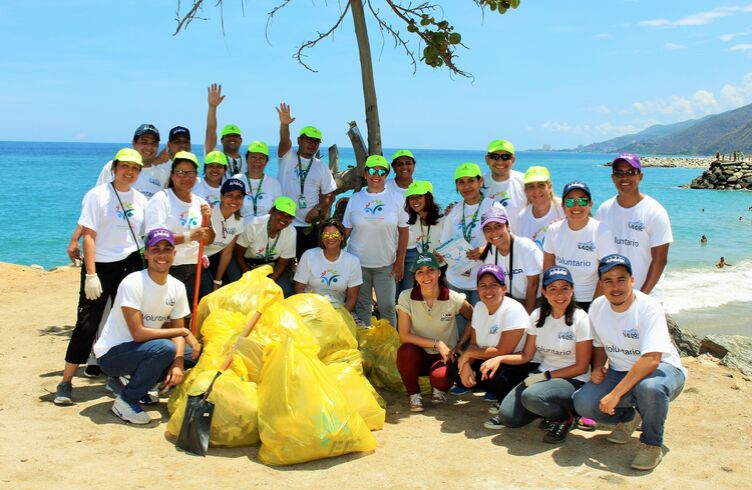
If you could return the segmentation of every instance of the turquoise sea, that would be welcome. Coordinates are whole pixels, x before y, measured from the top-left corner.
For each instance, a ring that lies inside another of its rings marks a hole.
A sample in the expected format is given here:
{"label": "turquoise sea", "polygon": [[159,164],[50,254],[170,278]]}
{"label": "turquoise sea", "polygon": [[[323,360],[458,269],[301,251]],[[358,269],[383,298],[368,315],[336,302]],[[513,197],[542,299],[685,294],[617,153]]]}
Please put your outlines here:
{"label": "turquoise sea", "polygon": [[[671,168],[646,168],[641,190],[655,198],[668,210],[672,223],[675,241],[671,246],[667,271],[664,307],[681,322],[700,332],[752,334],[752,211],[752,193],[745,191],[714,191],[680,188],[701,173],[701,169]],[[49,268],[67,263],[66,246],[79,214],[82,197],[94,184],[103,164],[128,143],[82,143],[0,142],[0,195],[4,197],[0,210],[0,261],[26,265],[37,264]],[[579,179],[590,184],[596,206],[615,193],[608,168],[603,166],[614,155],[555,152],[520,151],[517,155],[516,170],[524,171],[530,165],[546,165],[551,172],[556,193],[570,180]],[[451,180],[455,167],[462,162],[473,161],[484,167],[483,151],[438,150],[413,150],[417,161],[416,178],[432,181],[441,206],[458,199]],[[355,163],[351,147],[340,147],[340,170]],[[734,266],[723,270],[713,267],[721,255]],[[276,175],[276,164],[273,158],[267,171]],[[708,236],[708,246],[700,246],[701,234]],[[389,156],[393,150],[387,148],[384,153]]]}

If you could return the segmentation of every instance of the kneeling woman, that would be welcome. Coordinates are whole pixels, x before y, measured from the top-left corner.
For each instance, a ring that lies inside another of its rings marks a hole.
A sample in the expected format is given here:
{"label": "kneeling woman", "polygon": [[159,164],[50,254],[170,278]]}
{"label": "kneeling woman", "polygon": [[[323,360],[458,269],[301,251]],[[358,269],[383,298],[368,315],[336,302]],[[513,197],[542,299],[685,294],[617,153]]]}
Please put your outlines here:
{"label": "kneeling woman", "polygon": [[243,232],[238,238],[235,248],[235,258],[243,273],[267,263],[273,267],[273,272],[269,277],[281,287],[286,297],[293,294],[292,283],[289,276],[288,267],[290,260],[296,256],[296,230],[291,224],[296,212],[296,203],[288,197],[283,196],[276,198],[270,214],[255,218],[245,224]]}
{"label": "kneeling woman", "polygon": [[458,336],[456,321],[457,315],[462,315],[466,320],[472,317],[472,307],[465,299],[464,294],[449,290],[446,286],[436,257],[432,254],[420,254],[413,267],[416,286],[401,293],[396,307],[398,328],[401,345],[397,352],[397,367],[410,399],[410,410],[414,412],[424,411],[419,385],[419,376],[429,376],[433,391],[432,401],[437,403],[445,400],[445,393],[451,387],[452,382],[447,370],[447,364],[453,362]]}
{"label": "kneeling woman", "polygon": [[146,393],[161,381],[165,387],[179,385],[184,379],[184,370],[193,366],[200,350],[197,340],[184,325],[184,320],[190,312],[185,285],[168,274],[176,253],[173,233],[163,227],[149,231],[146,246],[147,269],[130,274],[120,283],[114,303],[101,335],[94,347],[94,352],[103,371],[111,377],[130,376],[129,382],[124,386],[113,404],[112,411],[123,420],[136,424],[148,424],[152,418],[140,407],[140,402],[151,404],[159,400],[152,401]]}
{"label": "kneeling woman", "polygon": [[587,314],[573,302],[574,281],[568,269],[556,266],[545,270],[543,276],[543,293],[547,302],[533,312],[524,350],[515,354],[498,356],[485,362],[481,367],[484,377],[493,376],[500,365],[517,365],[527,363],[537,354],[540,364],[536,372],[527,378],[505,397],[500,406],[498,415],[487,422],[486,427],[494,428],[523,426],[540,416],[547,421],[548,432],[544,438],[545,443],[562,443],[575,421],[572,399],[573,393],[589,379],[589,367],[592,349],[592,335]]}

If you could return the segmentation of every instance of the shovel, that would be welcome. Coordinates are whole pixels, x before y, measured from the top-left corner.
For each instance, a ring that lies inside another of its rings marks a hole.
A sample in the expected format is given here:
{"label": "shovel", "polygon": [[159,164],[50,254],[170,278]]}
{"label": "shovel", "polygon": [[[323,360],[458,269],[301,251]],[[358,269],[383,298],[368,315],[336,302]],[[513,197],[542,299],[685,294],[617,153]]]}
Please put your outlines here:
{"label": "shovel", "polygon": [[207,401],[215,383],[222,373],[231,365],[234,354],[241,339],[249,335],[261,316],[261,312],[256,310],[246,328],[239,338],[229,351],[223,363],[205,392],[198,395],[188,397],[182,425],[176,444],[179,448],[197,455],[205,456],[208,451],[209,435],[214,408],[214,403]]}

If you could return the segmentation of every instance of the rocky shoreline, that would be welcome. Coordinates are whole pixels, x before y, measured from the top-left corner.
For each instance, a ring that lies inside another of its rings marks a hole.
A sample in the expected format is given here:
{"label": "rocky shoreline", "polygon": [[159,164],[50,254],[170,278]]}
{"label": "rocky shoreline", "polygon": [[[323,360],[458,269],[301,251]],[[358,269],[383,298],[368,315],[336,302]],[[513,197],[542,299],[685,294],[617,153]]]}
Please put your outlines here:
{"label": "rocky shoreline", "polygon": [[[710,157],[649,157],[640,157],[642,167],[653,167],[676,168],[707,168],[714,159]],[[604,165],[610,166],[611,162],[608,162]]]}
{"label": "rocky shoreline", "polygon": [[693,189],[737,190],[752,190],[752,163],[744,161],[725,161],[713,160],[703,174],[692,181],[688,186]]}

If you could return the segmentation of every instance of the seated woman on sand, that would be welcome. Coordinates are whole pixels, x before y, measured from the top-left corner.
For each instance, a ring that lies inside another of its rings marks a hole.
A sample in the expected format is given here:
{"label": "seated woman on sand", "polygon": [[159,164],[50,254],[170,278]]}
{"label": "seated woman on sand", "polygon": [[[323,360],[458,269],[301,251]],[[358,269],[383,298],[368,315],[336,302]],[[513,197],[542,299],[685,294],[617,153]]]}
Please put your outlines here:
{"label": "seated woman on sand", "polygon": [[458,338],[456,321],[458,314],[469,320],[472,316],[472,307],[465,299],[465,295],[448,289],[444,281],[437,258],[432,254],[420,254],[412,268],[414,275],[416,286],[400,294],[397,306],[397,321],[400,340],[402,344],[397,351],[397,367],[410,399],[410,411],[419,412],[424,410],[418,381],[419,377],[428,375],[433,389],[432,402],[439,403],[446,399],[446,391],[453,385],[447,369],[447,364],[453,362],[456,353],[455,348]]}

